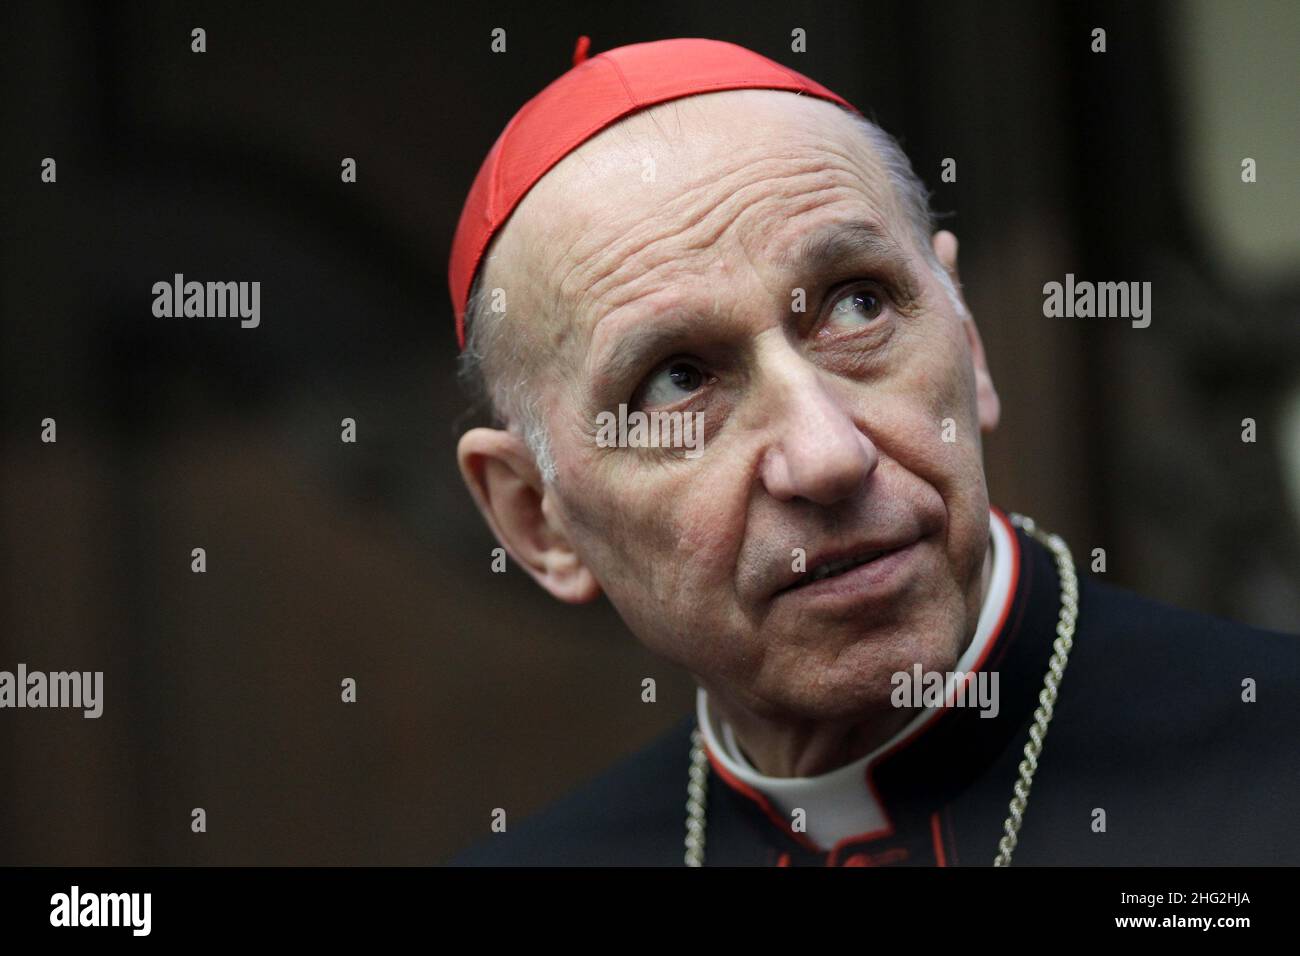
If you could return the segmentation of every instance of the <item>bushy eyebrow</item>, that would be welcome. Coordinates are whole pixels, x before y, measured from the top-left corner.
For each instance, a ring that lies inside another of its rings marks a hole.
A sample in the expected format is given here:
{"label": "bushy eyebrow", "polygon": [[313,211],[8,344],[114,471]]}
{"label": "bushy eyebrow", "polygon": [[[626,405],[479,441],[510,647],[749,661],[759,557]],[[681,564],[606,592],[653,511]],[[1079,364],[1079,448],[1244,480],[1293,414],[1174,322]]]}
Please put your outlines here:
{"label": "bushy eyebrow", "polygon": [[[881,226],[869,221],[847,221],[824,227],[810,234],[778,259],[778,264],[785,269],[792,288],[814,286],[829,280],[849,267],[888,272],[900,283],[905,298],[914,295],[916,281],[908,253]],[[650,356],[674,346],[698,328],[699,317],[704,310],[675,310],[659,319],[645,319],[593,358],[588,367],[593,391],[598,394],[609,388],[622,385]]]}
{"label": "bushy eyebrow", "polygon": [[624,335],[614,344],[605,350],[605,354],[596,356],[590,367],[591,373],[590,379],[593,392],[603,397],[604,390],[623,386],[649,357],[678,344],[693,331],[698,329],[699,316],[676,311],[670,315],[657,320],[647,319]]}
{"label": "bushy eyebrow", "polygon": [[783,261],[792,263],[790,269],[792,276],[805,281],[810,278],[819,278],[850,263],[886,267],[911,281],[912,275],[909,255],[882,227],[870,221],[837,223],[812,233],[800,243],[793,254],[783,257]]}

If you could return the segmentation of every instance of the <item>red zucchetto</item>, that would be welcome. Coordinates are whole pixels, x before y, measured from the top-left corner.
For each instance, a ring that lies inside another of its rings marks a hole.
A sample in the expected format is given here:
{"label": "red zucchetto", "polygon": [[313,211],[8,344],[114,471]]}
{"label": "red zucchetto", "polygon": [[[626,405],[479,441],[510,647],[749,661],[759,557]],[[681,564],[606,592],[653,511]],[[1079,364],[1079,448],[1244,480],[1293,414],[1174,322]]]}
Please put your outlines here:
{"label": "red zucchetto", "polygon": [[451,247],[449,276],[459,348],[465,348],[465,309],[474,274],[491,240],[531,187],[566,155],[605,128],[634,112],[661,103],[698,94],[739,89],[785,90],[828,100],[858,114],[857,108],[822,85],[757,53],[727,42],[698,38],[682,38],[622,46],[588,58],[589,39],[584,36],[577,43],[571,68],[525,104],[507,124],[478,171],[461,214]]}

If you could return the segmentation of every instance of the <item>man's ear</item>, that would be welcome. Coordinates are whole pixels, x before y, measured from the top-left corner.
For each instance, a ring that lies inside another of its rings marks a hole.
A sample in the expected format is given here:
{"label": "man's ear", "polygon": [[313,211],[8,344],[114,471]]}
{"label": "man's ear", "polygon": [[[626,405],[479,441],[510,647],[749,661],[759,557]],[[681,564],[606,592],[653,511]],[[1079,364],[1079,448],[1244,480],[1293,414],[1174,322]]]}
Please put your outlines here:
{"label": "man's ear", "polygon": [[464,434],[458,444],[457,456],[461,474],[486,522],[507,553],[544,588],[561,601],[577,604],[591,602],[602,592],[597,580],[572,548],[566,530],[558,520],[537,466],[523,439],[511,431],[477,427]]}
{"label": "man's ear", "polygon": [[940,230],[933,235],[933,246],[935,253],[948,276],[964,314],[963,323],[971,353],[976,380],[976,393],[979,424],[981,432],[988,433],[995,429],[1000,419],[1000,401],[995,389],[987,363],[982,341],[972,315],[962,293],[957,264],[958,240],[954,234],[946,230]]}

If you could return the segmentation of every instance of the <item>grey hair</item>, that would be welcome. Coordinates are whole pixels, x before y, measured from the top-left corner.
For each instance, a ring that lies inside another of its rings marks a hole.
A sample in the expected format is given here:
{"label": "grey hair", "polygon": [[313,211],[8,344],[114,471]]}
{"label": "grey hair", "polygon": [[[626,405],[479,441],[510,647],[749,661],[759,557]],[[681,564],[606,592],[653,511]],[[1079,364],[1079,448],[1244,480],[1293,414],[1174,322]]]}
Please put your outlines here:
{"label": "grey hair", "polygon": [[[550,484],[557,473],[550,438],[539,403],[539,396],[519,370],[525,367],[524,337],[507,334],[505,312],[491,308],[492,290],[483,286],[488,256],[484,255],[470,289],[465,314],[466,344],[459,358],[458,375],[463,386],[475,401],[486,405],[496,425],[517,431],[532,454],[544,482]],[[883,166],[912,233],[912,238],[959,315],[967,314],[957,290],[933,249],[931,240],[937,218],[930,204],[930,195],[898,142],[871,119],[857,114],[849,114]]]}
{"label": "grey hair", "polygon": [[966,310],[950,275],[940,262],[933,248],[932,237],[937,225],[937,216],[931,205],[931,195],[915,172],[909,159],[896,139],[871,120],[853,113],[852,119],[869,142],[885,170],[893,192],[900,204],[918,249],[959,315],[966,316]]}
{"label": "grey hair", "polygon": [[483,283],[487,259],[486,255],[476,273],[468,295],[465,316],[465,346],[458,359],[458,376],[463,387],[477,404],[486,406],[494,425],[512,430],[521,436],[532,455],[544,482],[549,483],[555,479],[556,468],[537,390],[532,388],[526,376],[520,376],[519,370],[524,367],[523,336],[506,334],[506,313],[491,307],[494,290],[486,288]]}

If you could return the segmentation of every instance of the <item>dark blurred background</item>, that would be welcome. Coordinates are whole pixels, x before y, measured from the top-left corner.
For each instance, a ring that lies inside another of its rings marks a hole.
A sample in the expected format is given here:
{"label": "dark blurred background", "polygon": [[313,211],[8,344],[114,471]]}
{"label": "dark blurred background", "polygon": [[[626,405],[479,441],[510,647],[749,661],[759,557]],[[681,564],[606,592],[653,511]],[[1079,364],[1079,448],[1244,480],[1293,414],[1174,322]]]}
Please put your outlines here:
{"label": "dark blurred background", "polygon": [[[3,151],[0,261],[3,551],[0,669],[104,670],[105,715],[88,721],[76,711],[0,710],[0,864],[436,863],[487,832],[492,807],[519,818],[660,732],[693,706],[691,678],[645,653],[606,603],[577,608],[556,604],[517,569],[493,575],[490,538],[457,474],[453,450],[467,404],[458,391],[446,265],[454,223],[477,166],[514,110],[568,67],[577,35],[590,34],[593,50],[678,35],[730,39],[793,67],[849,98],[900,138],[961,242],[961,271],[1003,402],[1003,427],[986,445],[992,500],[1063,533],[1079,557],[1104,546],[1111,580],[1161,600],[1275,629],[1300,630],[1300,10],[1295,3],[857,3],[823,7],[775,0],[706,4],[660,0],[649,4],[9,4],[0,13]],[[153,317],[151,286],[178,271],[193,279],[260,280],[263,323]],[[1084,280],[1153,282],[1153,323],[1042,317],[1043,285],[1070,272]],[[658,679],[658,703],[641,703],[641,678]],[[339,182],[342,158],[357,159],[358,183]],[[358,703],[340,703],[342,678],[358,680]],[[208,833],[190,833],[191,808],[207,810]],[[191,573],[191,548],[207,549],[207,574]],[[57,185],[39,181],[44,157],[57,159]],[[943,158],[958,159],[958,182],[939,181]],[[507,53],[489,51],[492,28],[507,29]],[[356,418],[358,442],[340,442],[342,418]],[[39,441],[44,417],[57,420],[57,444]],[[207,30],[207,53],[190,52],[192,28]],[[1257,160],[1258,183],[1241,182],[1242,158]],[[807,30],[807,53],[790,52],[793,29]],[[1107,52],[1091,53],[1093,27],[1106,29]],[[1258,442],[1241,442],[1246,417],[1257,421]]]}

